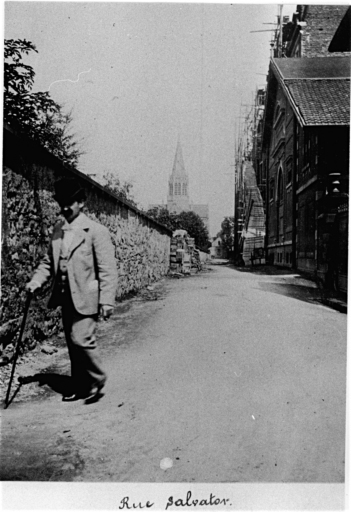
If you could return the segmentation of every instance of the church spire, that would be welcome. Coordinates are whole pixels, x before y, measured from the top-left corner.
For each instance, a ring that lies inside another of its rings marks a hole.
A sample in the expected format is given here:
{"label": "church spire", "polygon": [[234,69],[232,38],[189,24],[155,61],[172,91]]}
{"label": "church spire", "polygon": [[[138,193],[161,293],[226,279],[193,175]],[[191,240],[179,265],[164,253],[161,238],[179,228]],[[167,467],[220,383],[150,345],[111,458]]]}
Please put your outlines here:
{"label": "church spire", "polygon": [[180,138],[178,136],[178,139],[175,157],[172,172],[172,177],[178,176],[182,176],[186,175],[186,171],[185,169],[181,146],[180,142]]}
{"label": "church spire", "polygon": [[167,199],[167,206],[169,211],[178,213],[189,210],[188,176],[185,168],[179,136],[172,170],[169,180],[169,191]]}

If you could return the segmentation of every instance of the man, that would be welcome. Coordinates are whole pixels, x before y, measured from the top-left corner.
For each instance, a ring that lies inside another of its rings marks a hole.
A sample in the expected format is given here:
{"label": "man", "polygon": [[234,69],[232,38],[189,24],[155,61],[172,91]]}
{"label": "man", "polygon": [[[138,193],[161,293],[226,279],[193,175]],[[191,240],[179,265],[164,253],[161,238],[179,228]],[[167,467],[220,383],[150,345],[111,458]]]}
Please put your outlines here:
{"label": "man", "polygon": [[85,399],[87,403],[98,400],[102,395],[101,391],[107,378],[101,367],[97,352],[95,332],[99,311],[105,320],[112,314],[114,308],[117,280],[117,272],[113,246],[109,232],[105,227],[89,219],[83,212],[85,193],[75,178],[63,178],[55,184],[55,199],[60,206],[65,221],[59,222],[55,227],[48,251],[40,263],[27,287],[32,293],[53,277],[53,287],[48,306],[54,308],[61,304],[63,325],[71,363],[71,371],[73,386],[73,393],[63,397],[63,401],[70,401]]}

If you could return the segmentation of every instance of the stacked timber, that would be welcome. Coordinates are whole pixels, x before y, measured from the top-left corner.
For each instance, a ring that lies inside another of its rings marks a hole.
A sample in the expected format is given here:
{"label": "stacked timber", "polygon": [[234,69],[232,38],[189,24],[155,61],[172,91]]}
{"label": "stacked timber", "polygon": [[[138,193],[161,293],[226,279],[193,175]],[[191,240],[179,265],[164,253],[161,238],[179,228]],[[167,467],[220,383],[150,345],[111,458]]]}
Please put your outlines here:
{"label": "stacked timber", "polygon": [[190,274],[192,265],[193,257],[193,253],[195,249],[195,243],[194,239],[186,236],[175,236],[171,238],[170,255],[170,269],[171,273]]}
{"label": "stacked timber", "polygon": [[173,238],[171,238],[170,253],[170,268],[171,272],[176,272],[178,271],[177,264],[177,260],[176,256],[177,250],[177,239]]}

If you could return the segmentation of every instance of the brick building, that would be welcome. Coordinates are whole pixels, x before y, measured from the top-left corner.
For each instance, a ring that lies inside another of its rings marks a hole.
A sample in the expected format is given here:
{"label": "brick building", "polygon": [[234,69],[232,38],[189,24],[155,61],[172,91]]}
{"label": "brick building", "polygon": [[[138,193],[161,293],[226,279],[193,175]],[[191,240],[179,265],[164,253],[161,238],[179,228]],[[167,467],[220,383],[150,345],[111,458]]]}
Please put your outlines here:
{"label": "brick building", "polygon": [[267,249],[268,260],[275,264],[293,266],[303,271],[313,272],[325,281],[330,273],[332,264],[345,269],[345,256],[342,264],[334,259],[333,252],[337,247],[331,248],[332,233],[339,228],[333,224],[338,208],[347,201],[349,164],[350,57],[311,57],[307,59],[293,58],[271,59],[267,85],[267,96],[262,148],[262,164],[267,176],[267,201],[266,205]]}
{"label": "brick building", "polygon": [[[323,56],[327,57],[331,57],[329,46],[332,40],[349,8],[349,5],[298,5],[295,13],[290,21],[283,22],[281,34],[282,40],[282,44],[280,44],[280,34],[278,35],[274,57],[319,57]],[[344,49],[339,51],[344,53]],[[344,23],[347,25],[347,19]]]}
{"label": "brick building", "polygon": [[339,26],[333,37],[329,46],[329,52],[335,53],[338,52],[346,53],[351,51],[351,7],[349,7],[341,21]]}

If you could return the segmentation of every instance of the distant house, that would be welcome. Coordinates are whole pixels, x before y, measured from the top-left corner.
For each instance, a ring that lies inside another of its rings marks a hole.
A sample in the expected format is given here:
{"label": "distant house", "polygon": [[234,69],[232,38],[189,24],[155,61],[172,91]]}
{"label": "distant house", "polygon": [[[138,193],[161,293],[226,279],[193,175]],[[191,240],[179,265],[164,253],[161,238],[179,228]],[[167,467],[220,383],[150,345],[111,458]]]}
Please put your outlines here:
{"label": "distant house", "polygon": [[223,247],[223,242],[221,238],[219,237],[214,237],[213,242],[212,240],[212,245],[210,248],[210,253],[211,257],[216,258],[227,258],[227,252],[224,246]]}
{"label": "distant house", "polygon": [[337,277],[339,287],[346,290],[347,260],[347,218],[349,171],[350,71],[350,58],[336,56],[328,58],[323,57],[297,58],[271,58],[267,86],[267,93],[262,148],[263,166],[266,170],[267,181],[266,200],[266,248],[269,261],[278,265],[294,266],[298,269],[313,273],[325,281]]}

